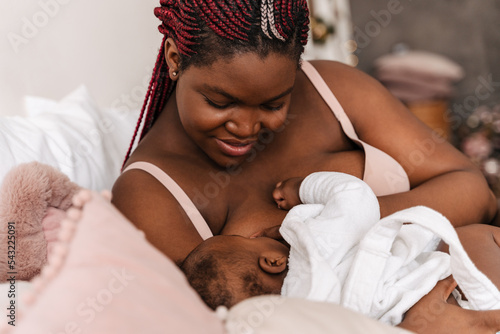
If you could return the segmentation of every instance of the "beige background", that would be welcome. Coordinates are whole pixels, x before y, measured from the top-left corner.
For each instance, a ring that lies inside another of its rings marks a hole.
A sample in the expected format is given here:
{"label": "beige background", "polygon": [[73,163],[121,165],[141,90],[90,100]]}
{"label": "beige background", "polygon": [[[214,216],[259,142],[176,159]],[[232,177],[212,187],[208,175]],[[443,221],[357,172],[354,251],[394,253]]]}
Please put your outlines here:
{"label": "beige background", "polygon": [[[358,42],[359,46],[355,53],[359,58],[358,68],[372,74],[374,59],[391,52],[393,47],[399,43],[403,43],[412,50],[422,50],[439,54],[449,58],[462,66],[465,72],[465,78],[457,84],[456,96],[451,104],[463,105],[468,97],[475,97],[477,87],[481,85],[480,76],[484,79],[491,76],[494,82],[500,82],[500,0],[483,0],[479,2],[468,0],[458,0],[438,1],[430,0],[410,1],[404,0],[400,1],[376,0],[369,1],[359,0],[350,0],[352,12],[354,31],[354,37]],[[500,103],[500,89],[497,85],[487,98],[479,98],[481,104],[491,104]],[[398,13],[390,16],[380,17],[381,12],[387,13],[390,3],[398,3]],[[472,108],[467,108],[470,113]],[[365,36],[364,40],[359,37]]]}
{"label": "beige background", "polygon": [[127,104],[131,109],[138,108],[142,101],[145,83],[149,78],[161,40],[162,35],[157,30],[158,21],[153,14],[156,0],[26,0],[1,0],[0,8],[0,115],[24,114],[23,95],[33,95],[59,99],[81,84],[86,84],[92,95],[101,106],[108,107]]}

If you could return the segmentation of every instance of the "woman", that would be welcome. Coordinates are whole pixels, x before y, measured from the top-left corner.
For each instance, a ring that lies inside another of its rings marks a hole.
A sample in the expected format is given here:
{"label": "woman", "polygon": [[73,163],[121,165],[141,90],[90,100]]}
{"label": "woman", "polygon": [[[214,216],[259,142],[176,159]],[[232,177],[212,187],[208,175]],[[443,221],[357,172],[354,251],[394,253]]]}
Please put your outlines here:
{"label": "woman", "polygon": [[[436,136],[413,116],[376,81],[354,69],[338,63],[318,61],[301,65],[300,56],[307,39],[308,14],[306,1],[197,0],[193,1],[161,0],[161,7],[154,11],[162,22],[159,30],[165,35],[136,133],[147,108],[140,143],[124,165],[126,169],[113,186],[114,203],[136,226],[144,231],[149,241],[178,264],[206,237],[215,234],[257,235],[281,222],[286,212],[277,208],[271,194],[277,181],[292,177],[303,177],[312,172],[324,170],[344,172],[365,179],[379,196],[382,216],[417,204],[426,205],[443,213],[457,226],[490,221],[496,212],[495,200],[480,172],[459,152]],[[430,303],[421,302],[416,307],[417,318]],[[441,295],[444,281],[432,293]]]}

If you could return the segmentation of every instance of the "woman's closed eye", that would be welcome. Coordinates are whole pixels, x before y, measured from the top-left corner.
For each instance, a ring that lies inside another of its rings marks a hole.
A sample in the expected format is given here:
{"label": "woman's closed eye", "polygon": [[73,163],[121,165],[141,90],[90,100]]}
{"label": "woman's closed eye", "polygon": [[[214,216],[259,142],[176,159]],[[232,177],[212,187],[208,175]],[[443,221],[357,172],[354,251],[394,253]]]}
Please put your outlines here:
{"label": "woman's closed eye", "polygon": [[227,108],[233,104],[234,103],[228,103],[220,104],[222,103],[217,103],[211,100],[206,97],[204,97],[205,101],[211,106],[218,109],[223,109]]}
{"label": "woman's closed eye", "polygon": [[271,105],[263,105],[262,108],[263,108],[270,111],[278,111],[282,109],[284,105],[284,103],[281,103],[281,104],[273,106]]}
{"label": "woman's closed eye", "polygon": [[[207,104],[217,109],[225,109],[235,104],[235,102],[223,103],[214,101],[205,96],[204,95],[204,100],[205,100]],[[282,109],[285,103],[280,103],[282,104],[276,105],[265,104],[261,105],[261,108],[270,111],[278,111]]]}

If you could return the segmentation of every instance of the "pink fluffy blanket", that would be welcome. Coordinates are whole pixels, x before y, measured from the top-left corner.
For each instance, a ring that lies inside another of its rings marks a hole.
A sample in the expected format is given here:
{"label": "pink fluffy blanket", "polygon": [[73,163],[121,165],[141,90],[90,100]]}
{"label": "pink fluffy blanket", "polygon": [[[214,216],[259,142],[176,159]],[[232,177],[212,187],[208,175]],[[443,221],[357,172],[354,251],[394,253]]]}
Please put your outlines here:
{"label": "pink fluffy blanket", "polygon": [[16,272],[16,279],[23,280],[29,280],[38,274],[47,261],[47,257],[56,241],[61,220],[65,217],[65,211],[70,207],[73,195],[81,188],[70,180],[67,176],[50,166],[36,162],[16,166],[7,174],[0,188],[0,282],[6,281],[8,272]]}

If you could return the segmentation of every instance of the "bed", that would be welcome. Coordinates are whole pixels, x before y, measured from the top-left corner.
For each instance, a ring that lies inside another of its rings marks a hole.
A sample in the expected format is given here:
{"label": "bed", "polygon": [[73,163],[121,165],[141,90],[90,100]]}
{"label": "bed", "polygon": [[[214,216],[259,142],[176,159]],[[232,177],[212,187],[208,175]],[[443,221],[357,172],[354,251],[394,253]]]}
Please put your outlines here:
{"label": "bed", "polygon": [[[151,70],[160,36],[153,33],[157,23],[151,13],[156,1],[148,0],[147,5],[109,1],[105,4],[96,0],[81,2],[54,0],[42,1],[26,0],[9,4],[6,11],[2,11],[1,30],[7,38],[2,40],[0,91],[0,183],[11,168],[25,162],[38,161],[55,167],[79,185],[93,191],[91,198],[83,207],[81,216],[73,218],[71,234],[62,239],[58,257],[52,260],[40,276],[30,282],[16,281],[13,287],[10,282],[0,284],[0,307],[3,311],[0,333],[241,333],[367,333],[405,333],[335,305],[273,296],[263,296],[247,300],[230,310],[220,309],[215,313],[209,310],[188,284],[179,269],[168,259],[147,242],[143,234],[115,210],[99,192],[111,187],[118,174],[135,125],[144,89]],[[3,243],[7,234],[6,223],[1,222]],[[15,307],[13,318],[10,308],[13,303]],[[90,17],[93,25],[87,25]],[[99,50],[98,54],[88,50]]]}

